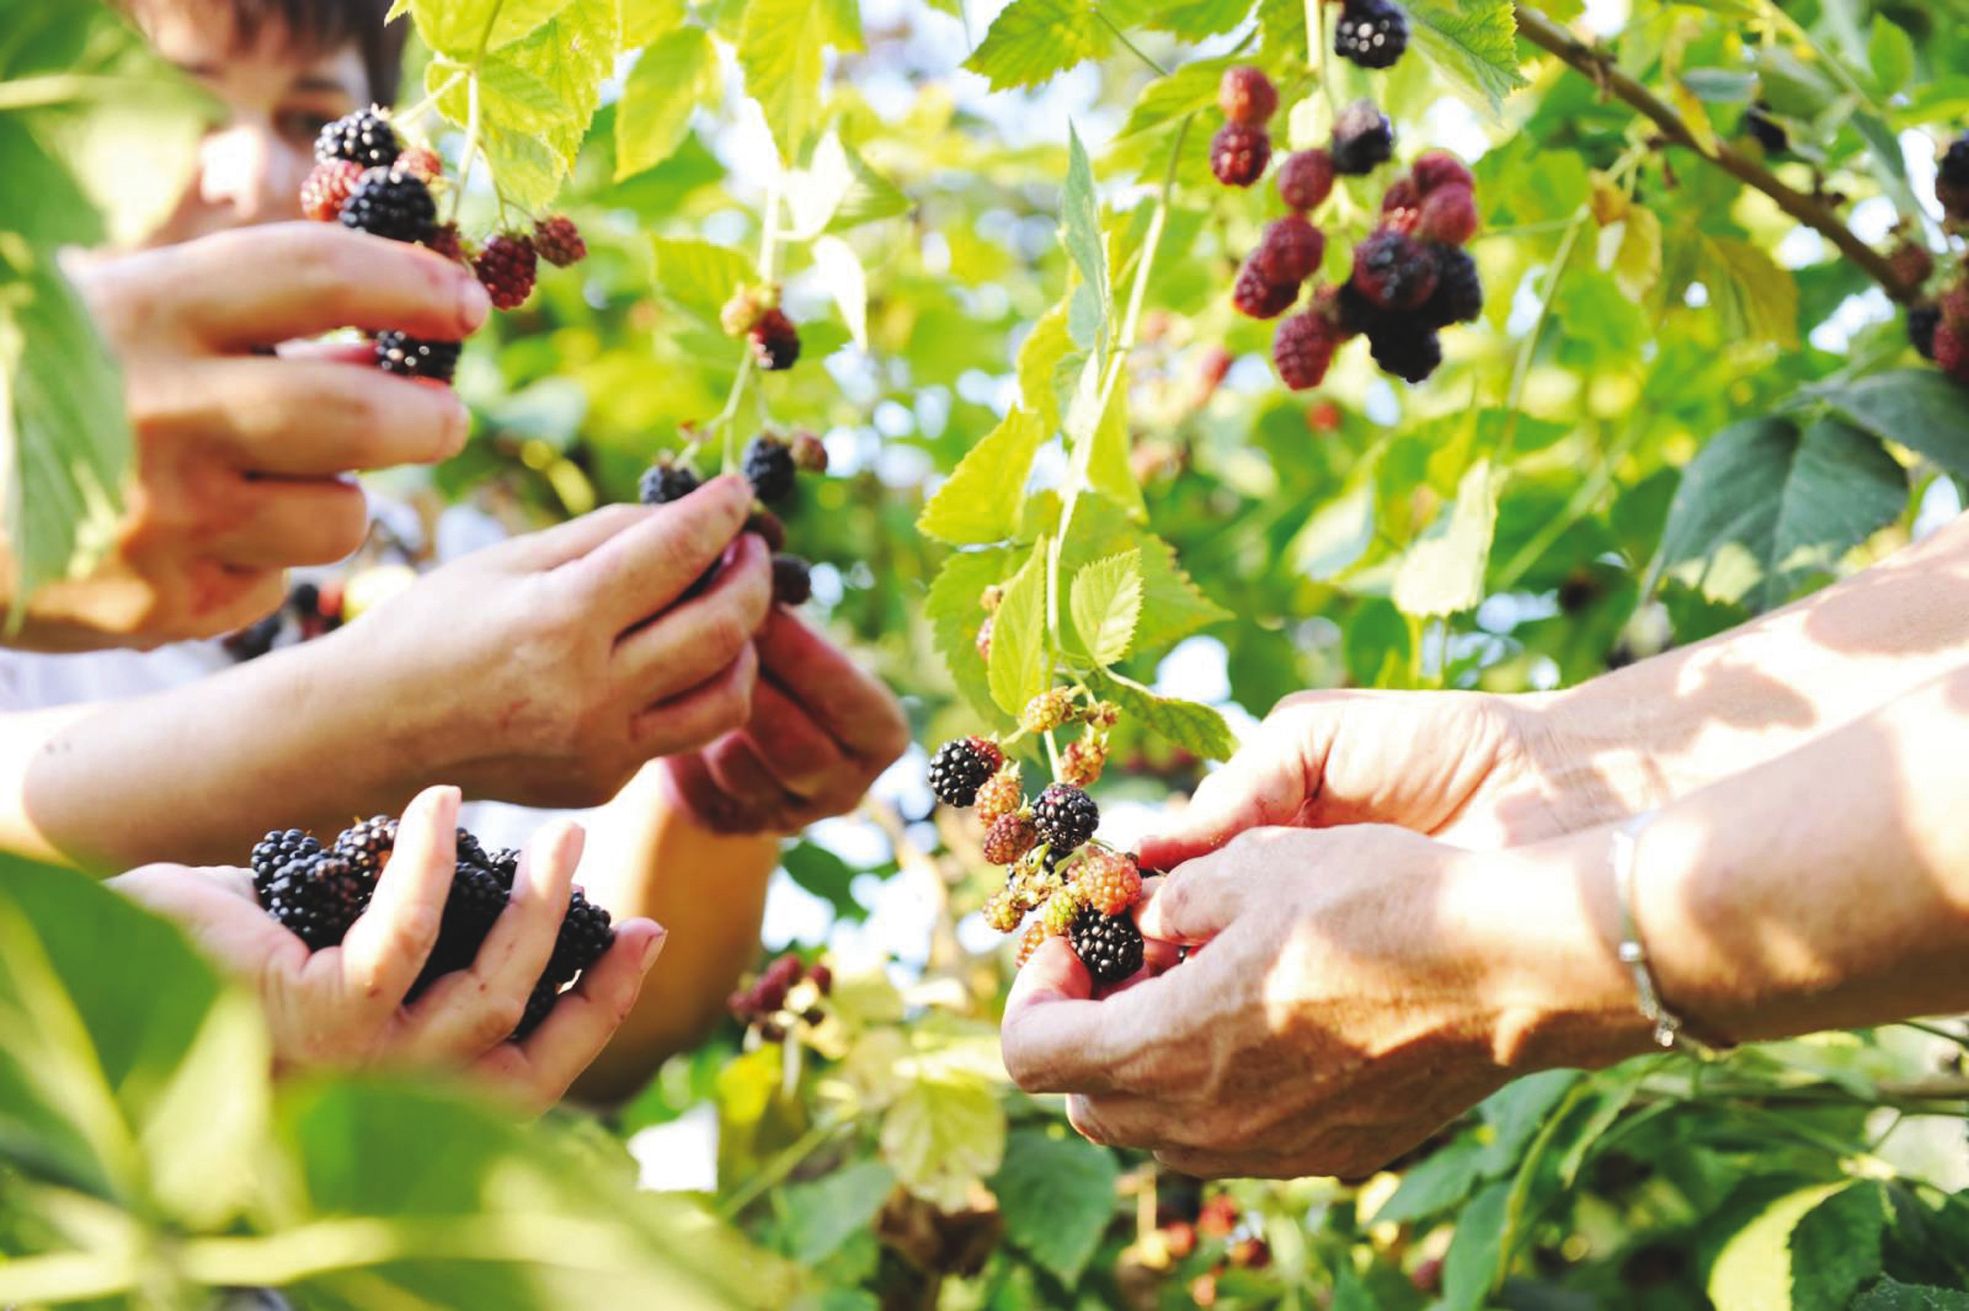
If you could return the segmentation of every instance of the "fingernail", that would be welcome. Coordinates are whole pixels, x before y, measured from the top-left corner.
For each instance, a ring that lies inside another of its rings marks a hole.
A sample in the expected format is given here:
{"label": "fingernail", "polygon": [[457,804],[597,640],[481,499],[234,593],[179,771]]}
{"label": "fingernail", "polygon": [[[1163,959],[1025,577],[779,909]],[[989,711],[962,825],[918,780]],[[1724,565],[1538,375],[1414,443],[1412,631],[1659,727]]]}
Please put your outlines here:
{"label": "fingernail", "polygon": [[659,924],[656,932],[644,946],[640,960],[640,969],[646,973],[653,965],[667,940],[668,930]]}
{"label": "fingernail", "polygon": [[458,307],[459,315],[467,333],[474,331],[485,322],[491,310],[491,303],[488,292],[475,277],[460,278]]}

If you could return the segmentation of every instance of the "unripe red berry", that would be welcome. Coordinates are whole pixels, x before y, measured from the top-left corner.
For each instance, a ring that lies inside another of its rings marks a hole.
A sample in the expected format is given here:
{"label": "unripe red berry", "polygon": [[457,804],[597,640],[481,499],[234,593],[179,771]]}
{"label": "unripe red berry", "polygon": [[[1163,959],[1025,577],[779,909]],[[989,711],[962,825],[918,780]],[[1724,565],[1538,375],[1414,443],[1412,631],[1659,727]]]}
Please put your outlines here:
{"label": "unripe red berry", "polygon": [[1270,282],[1257,270],[1255,257],[1246,261],[1240,271],[1233,289],[1233,305],[1239,312],[1249,317],[1262,320],[1277,317],[1298,300],[1299,287],[1296,283],[1282,284]]}
{"label": "unripe red berry", "polygon": [[1033,848],[1037,840],[1036,829],[1031,819],[1017,813],[1002,816],[991,823],[983,838],[982,848],[985,859],[993,865],[1008,866],[1014,864]]}
{"label": "unripe red berry", "polygon": [[1425,195],[1443,186],[1460,186],[1474,190],[1475,180],[1469,168],[1460,160],[1448,152],[1440,149],[1426,151],[1416,159],[1411,171],[1416,187]]}
{"label": "unripe red berry", "polygon": [[1288,207],[1303,213],[1318,209],[1330,196],[1336,175],[1332,155],[1324,148],[1296,152],[1287,157],[1279,170],[1277,185],[1281,198]]}
{"label": "unripe red berry", "polygon": [[810,431],[801,430],[795,432],[791,440],[791,449],[796,469],[817,474],[826,474],[828,467],[828,457],[825,445],[817,435]]}
{"label": "unripe red berry", "polygon": [[1944,373],[1959,382],[1969,383],[1969,332],[1943,321],[1935,331],[1933,345],[1935,362]]}
{"label": "unripe red berry", "polygon": [[397,163],[406,171],[428,183],[435,182],[443,173],[442,159],[433,151],[425,147],[415,146],[407,148],[398,156]]}
{"label": "unripe red berry", "polygon": [[303,182],[300,195],[303,211],[309,219],[322,222],[333,222],[338,219],[343,205],[363,175],[363,167],[348,160],[338,159],[316,164]]}
{"label": "unripe red berry", "polygon": [[446,223],[436,228],[425,244],[432,250],[450,260],[461,261],[466,257],[461,235],[456,223]]}
{"label": "unripe red berry", "polygon": [[1423,199],[1416,225],[1416,235],[1424,240],[1454,246],[1464,245],[1476,234],[1480,221],[1472,190],[1464,187],[1446,186],[1432,191]]}
{"label": "unripe red berry", "polygon": [[474,262],[474,269],[496,308],[508,311],[524,304],[534,286],[537,270],[537,256],[530,239],[523,234],[501,233],[488,241]]}
{"label": "unripe red berry", "polygon": [[1903,240],[1890,253],[1889,262],[1897,278],[1904,287],[1921,287],[1934,272],[1934,258],[1926,246],[1915,240]]}
{"label": "unripe red berry", "polygon": [[1969,282],[1962,282],[1945,292],[1937,304],[1943,319],[1959,331],[1969,332]]}
{"label": "unripe red berry", "polygon": [[1274,364],[1282,382],[1293,391],[1305,390],[1320,385],[1328,371],[1340,340],[1340,333],[1331,320],[1315,310],[1290,317],[1281,323],[1274,338],[1273,351]]}
{"label": "unripe red berry", "polygon": [[1268,133],[1262,128],[1230,123],[1218,130],[1211,143],[1210,159],[1213,175],[1224,185],[1242,188],[1251,186],[1262,176],[1270,159],[1271,145]]}
{"label": "unripe red berry", "polygon": [[1392,183],[1382,197],[1381,212],[1386,215],[1419,209],[1423,195],[1412,177],[1403,177]]}
{"label": "unripe red berry", "polygon": [[580,261],[588,254],[585,242],[573,221],[564,215],[553,215],[536,223],[534,231],[534,243],[541,257],[557,267],[566,267]]}
{"label": "unripe red berry", "polygon": [[1323,233],[1303,216],[1294,214],[1268,224],[1251,264],[1265,280],[1276,285],[1297,285],[1313,275],[1323,259],[1325,246]]}
{"label": "unripe red berry", "polygon": [[1226,71],[1220,84],[1219,106],[1229,123],[1248,127],[1264,127],[1278,108],[1277,90],[1263,71],[1252,66],[1236,66]]}

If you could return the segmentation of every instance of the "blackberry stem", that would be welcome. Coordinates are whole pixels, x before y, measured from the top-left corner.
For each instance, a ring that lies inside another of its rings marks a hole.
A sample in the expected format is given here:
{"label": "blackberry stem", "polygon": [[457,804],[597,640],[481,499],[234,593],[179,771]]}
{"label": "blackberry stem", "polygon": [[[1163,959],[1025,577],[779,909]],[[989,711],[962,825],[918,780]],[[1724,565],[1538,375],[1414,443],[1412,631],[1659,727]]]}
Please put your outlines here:
{"label": "blackberry stem", "polygon": [[1137,47],[1129,38],[1120,26],[1113,22],[1097,4],[1091,9],[1097,19],[1110,30],[1122,46],[1158,76],[1167,77],[1169,71]]}

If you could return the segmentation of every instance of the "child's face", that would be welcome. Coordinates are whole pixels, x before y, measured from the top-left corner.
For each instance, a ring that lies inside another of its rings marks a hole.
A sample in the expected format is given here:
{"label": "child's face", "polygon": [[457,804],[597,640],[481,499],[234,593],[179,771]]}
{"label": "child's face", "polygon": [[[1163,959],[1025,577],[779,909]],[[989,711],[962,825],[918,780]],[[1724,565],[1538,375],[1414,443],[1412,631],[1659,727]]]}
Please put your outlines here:
{"label": "child's face", "polygon": [[225,105],[229,115],[204,140],[197,168],[176,212],[151,239],[151,245],[169,244],[228,229],[300,218],[298,191],[313,162],[312,145],[321,126],[371,101],[362,59],[353,45],[323,53],[294,45],[279,23],[265,23],[249,42],[236,40],[230,7],[215,0],[142,0],[134,6],[137,18],[161,54],[196,79]]}

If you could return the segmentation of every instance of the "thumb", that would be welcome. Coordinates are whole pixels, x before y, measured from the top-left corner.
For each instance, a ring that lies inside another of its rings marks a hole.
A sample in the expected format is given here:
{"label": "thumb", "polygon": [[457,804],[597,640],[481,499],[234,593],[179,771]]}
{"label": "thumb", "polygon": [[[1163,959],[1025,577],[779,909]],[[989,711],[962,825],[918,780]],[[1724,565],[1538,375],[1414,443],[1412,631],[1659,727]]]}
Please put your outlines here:
{"label": "thumb", "polygon": [[1248,748],[1202,782],[1189,804],[1172,813],[1163,826],[1140,842],[1139,857],[1144,868],[1167,871],[1218,850],[1243,831],[1259,827],[1287,826],[1298,823],[1309,802],[1317,795],[1317,780],[1309,781],[1309,770],[1293,744],[1277,738]]}
{"label": "thumb", "polygon": [[1249,897],[1252,872],[1221,851],[1183,864],[1167,877],[1145,887],[1146,897],[1136,910],[1137,924],[1145,938],[1180,945],[1201,945],[1225,932],[1243,911]]}

